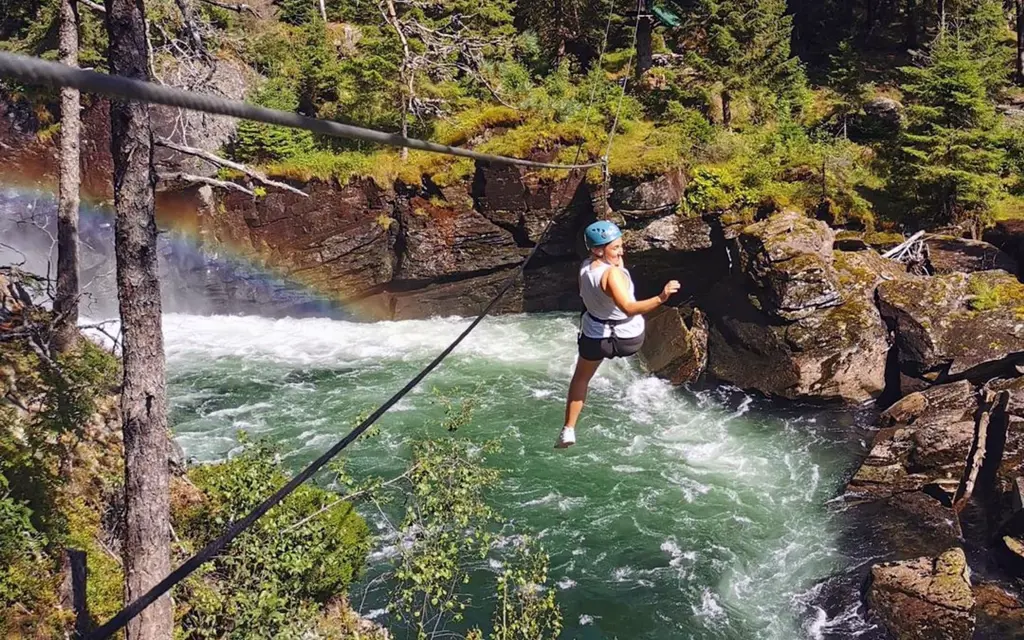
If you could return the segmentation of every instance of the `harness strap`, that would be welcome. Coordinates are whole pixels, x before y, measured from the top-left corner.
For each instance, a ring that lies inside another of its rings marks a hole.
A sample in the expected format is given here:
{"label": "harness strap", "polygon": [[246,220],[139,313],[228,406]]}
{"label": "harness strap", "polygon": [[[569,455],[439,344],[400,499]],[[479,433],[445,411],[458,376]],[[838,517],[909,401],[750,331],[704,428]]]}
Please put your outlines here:
{"label": "harness strap", "polygon": [[[602,319],[595,316],[588,311],[584,311],[582,315],[586,315],[596,322],[608,326],[610,329],[610,338],[616,338],[615,328],[620,325],[630,322],[633,318],[633,316],[623,319]],[[582,335],[582,321],[580,324],[580,331]]]}

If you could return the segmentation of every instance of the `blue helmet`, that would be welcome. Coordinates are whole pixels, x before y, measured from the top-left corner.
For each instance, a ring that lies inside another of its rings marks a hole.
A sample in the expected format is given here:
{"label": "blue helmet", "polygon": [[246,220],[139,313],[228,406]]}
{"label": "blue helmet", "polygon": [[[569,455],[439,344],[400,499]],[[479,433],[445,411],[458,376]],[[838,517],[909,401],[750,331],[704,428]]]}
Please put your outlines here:
{"label": "blue helmet", "polygon": [[612,222],[608,221],[597,221],[587,226],[584,232],[587,247],[591,249],[608,244],[622,237],[622,233],[618,226]]}

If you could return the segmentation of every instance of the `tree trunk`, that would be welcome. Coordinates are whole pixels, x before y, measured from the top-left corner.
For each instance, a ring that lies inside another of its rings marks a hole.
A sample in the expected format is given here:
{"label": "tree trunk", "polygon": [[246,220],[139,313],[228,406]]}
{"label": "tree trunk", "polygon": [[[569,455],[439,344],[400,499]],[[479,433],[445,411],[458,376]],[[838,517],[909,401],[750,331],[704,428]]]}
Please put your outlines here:
{"label": "tree trunk", "polygon": [[721,93],[722,108],[723,124],[726,129],[730,129],[732,120],[731,101],[732,99],[731,92],[727,90],[723,90]]}
{"label": "tree trunk", "polygon": [[946,30],[947,21],[946,6],[946,0],[938,0],[938,12],[939,30],[940,34],[944,34]]}
{"label": "tree trunk", "polygon": [[[74,347],[78,339],[79,259],[78,225],[80,198],[80,95],[77,89],[65,87],[61,89],[61,118],[59,167],[57,244],[58,250],[56,291],[53,305],[57,321],[55,326],[54,345],[59,352],[64,352]],[[61,0],[60,13],[59,44],[60,61],[65,65],[77,67],[79,45],[77,0]]]}
{"label": "tree trunk", "polygon": [[[637,31],[637,40],[636,45],[637,63],[635,71],[635,77],[640,80],[643,74],[653,66],[653,46],[652,42],[653,30],[653,19],[649,16],[643,16],[638,20]],[[646,12],[645,8],[640,10]]]}
{"label": "tree trunk", "polygon": [[905,46],[908,48],[916,48],[919,44],[918,17],[918,4],[919,0],[907,0],[907,4],[905,20]]}
{"label": "tree trunk", "polygon": [[1016,39],[1017,49],[1016,60],[1017,82],[1020,85],[1024,85],[1024,0],[1015,0],[1016,16]]}
{"label": "tree trunk", "polygon": [[[148,105],[137,102],[111,102],[111,148],[114,166],[115,244],[119,301],[123,333],[123,384],[121,405],[125,455],[125,511],[124,563],[127,601],[137,599],[170,572],[169,476],[165,378],[154,208],[153,140]],[[113,75],[146,80],[149,66],[142,0],[106,0],[106,18],[109,41],[108,58]],[[170,595],[164,595],[127,625],[127,640],[170,640],[174,628]]]}
{"label": "tree trunk", "polygon": [[328,21],[325,3],[325,0],[319,0],[319,6],[322,19],[325,23]]}

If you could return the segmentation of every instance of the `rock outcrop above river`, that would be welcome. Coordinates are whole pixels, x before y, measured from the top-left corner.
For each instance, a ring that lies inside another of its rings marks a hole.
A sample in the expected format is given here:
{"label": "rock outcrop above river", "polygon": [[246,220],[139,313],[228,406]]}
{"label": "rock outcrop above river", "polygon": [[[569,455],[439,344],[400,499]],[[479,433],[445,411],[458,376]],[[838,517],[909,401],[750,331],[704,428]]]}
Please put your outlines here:
{"label": "rock outcrop above river", "polygon": [[958,273],[931,277],[921,276],[907,277],[884,283],[878,289],[879,309],[894,333],[900,369],[907,376],[937,383],[961,379],[983,381],[998,375],[1018,375],[1014,368],[1024,360],[1024,287],[1015,276],[1003,271],[983,271],[968,274]]}
{"label": "rock outcrop above river", "polygon": [[902,276],[899,266],[883,259],[872,251],[846,252],[833,250],[833,232],[824,224],[789,211],[744,228],[739,237],[740,273],[715,288],[703,303],[710,320],[709,341],[709,370],[715,377],[741,387],[791,399],[860,402],[879,396],[885,386],[886,359],[889,349],[886,328],[873,301],[875,288],[886,279]]}
{"label": "rock outcrop above river", "polygon": [[652,373],[676,385],[695,381],[704,371],[707,359],[707,342],[708,336],[707,319],[699,309],[688,309],[664,307],[649,315],[647,319],[647,338],[639,354],[647,369]]}
{"label": "rock outcrop above river", "polygon": [[897,640],[971,640],[975,629],[975,599],[971,587],[971,575],[963,549],[953,548],[935,558],[925,557],[873,566],[871,572],[871,582],[867,595],[868,606]]}

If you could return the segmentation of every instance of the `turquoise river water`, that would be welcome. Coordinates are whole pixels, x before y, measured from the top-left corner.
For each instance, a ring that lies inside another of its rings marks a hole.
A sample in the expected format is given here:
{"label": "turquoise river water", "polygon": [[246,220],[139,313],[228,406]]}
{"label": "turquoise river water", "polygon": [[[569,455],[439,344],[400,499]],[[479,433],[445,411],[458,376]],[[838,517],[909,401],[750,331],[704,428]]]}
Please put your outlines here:
{"label": "turquoise river water", "polygon": [[[506,446],[491,462],[503,472],[500,487],[492,497],[495,508],[520,532],[537,535],[548,552],[565,626],[562,638],[666,639],[671,638],[775,639],[853,637],[870,631],[852,604],[823,609],[822,586],[854,563],[840,547],[842,514],[829,505],[863,453],[864,435],[854,414],[766,407],[735,390],[721,388],[696,391],[674,388],[643,373],[636,361],[607,362],[596,376],[574,449],[553,450],[575,354],[575,319],[560,313],[490,318],[429,378],[380,421],[381,433],[346,450],[355,475],[393,476],[405,469],[411,440],[427,435],[425,426],[440,415],[432,391],[475,390],[480,403],[473,421],[458,435],[482,441],[500,435]],[[375,407],[442,349],[468,321],[459,318],[365,324],[317,319],[282,319],[168,314],[164,322],[174,434],[188,456],[202,462],[223,458],[235,450],[238,429],[276,441],[293,469],[309,461],[345,433],[357,415]],[[388,625],[382,587],[359,585],[351,597],[366,615]],[[382,542],[371,556],[371,563],[386,563],[391,550]]]}

